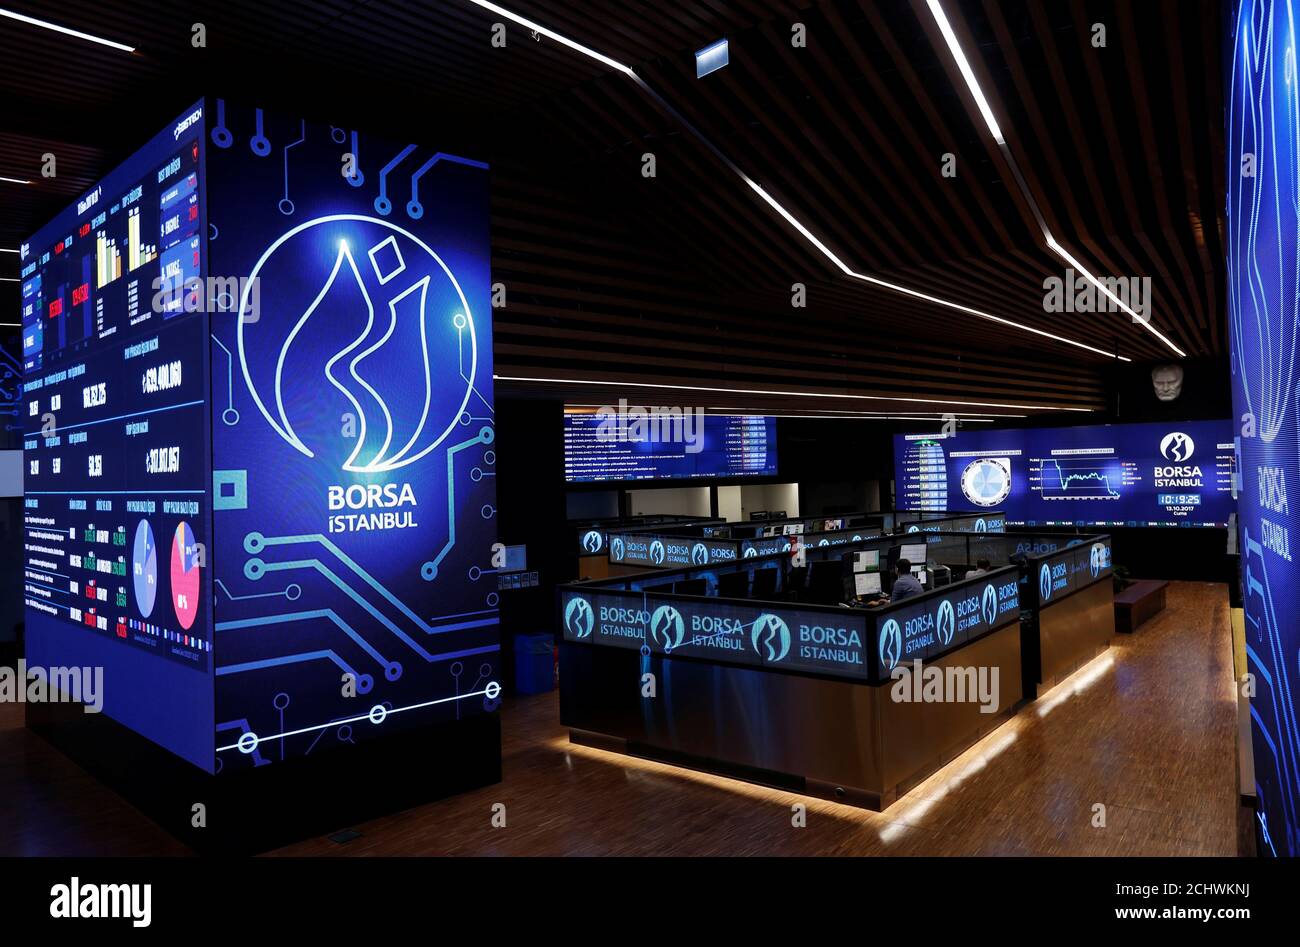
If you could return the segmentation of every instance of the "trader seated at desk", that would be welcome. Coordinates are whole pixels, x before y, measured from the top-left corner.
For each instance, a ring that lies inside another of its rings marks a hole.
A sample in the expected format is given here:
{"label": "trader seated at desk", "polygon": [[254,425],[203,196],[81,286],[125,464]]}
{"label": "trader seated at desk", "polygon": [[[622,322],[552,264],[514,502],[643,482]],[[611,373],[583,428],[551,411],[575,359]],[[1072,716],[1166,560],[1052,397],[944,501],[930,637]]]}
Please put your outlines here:
{"label": "trader seated at desk", "polygon": [[991,571],[991,563],[989,559],[985,558],[978,558],[976,564],[976,568],[966,573],[965,578],[972,578],[987,574]]}
{"label": "trader seated at desk", "polygon": [[911,574],[911,562],[904,558],[899,558],[896,565],[897,575],[891,588],[891,601],[895,603],[922,593],[924,589],[919,580]]}

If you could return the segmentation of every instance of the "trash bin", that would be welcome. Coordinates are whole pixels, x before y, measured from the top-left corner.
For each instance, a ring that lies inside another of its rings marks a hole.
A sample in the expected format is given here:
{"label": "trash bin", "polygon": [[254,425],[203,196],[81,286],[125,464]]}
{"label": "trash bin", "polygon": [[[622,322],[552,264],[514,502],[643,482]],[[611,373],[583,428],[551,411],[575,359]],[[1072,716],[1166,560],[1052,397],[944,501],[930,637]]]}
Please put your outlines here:
{"label": "trash bin", "polygon": [[552,635],[548,634],[517,635],[514,640],[515,654],[515,678],[516,690],[523,694],[537,694],[551,691],[554,687],[554,659]]}

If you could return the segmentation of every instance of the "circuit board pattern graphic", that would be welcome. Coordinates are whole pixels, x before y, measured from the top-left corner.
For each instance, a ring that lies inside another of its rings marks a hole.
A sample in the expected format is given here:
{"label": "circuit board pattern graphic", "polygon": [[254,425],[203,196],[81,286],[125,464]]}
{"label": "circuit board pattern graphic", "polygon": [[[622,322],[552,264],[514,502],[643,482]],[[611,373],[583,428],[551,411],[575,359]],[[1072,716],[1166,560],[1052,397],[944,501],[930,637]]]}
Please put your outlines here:
{"label": "circuit board pattern graphic", "polygon": [[1300,92],[1296,69],[1297,4],[1289,0],[1240,0],[1234,9],[1225,60],[1232,65],[1227,106],[1227,188],[1229,316],[1234,412],[1241,424],[1238,468],[1242,473],[1238,516],[1247,657],[1256,690],[1250,700],[1259,830],[1266,854],[1300,856],[1300,733],[1295,710],[1300,648],[1296,614],[1300,575],[1290,541],[1297,536],[1298,517],[1289,508],[1289,493],[1300,481],[1300,444],[1296,408],[1296,347],[1300,316],[1300,209],[1300,137]]}
{"label": "circuit board pattern graphic", "polygon": [[217,100],[210,100],[210,274],[243,279],[212,317],[216,648],[216,768],[221,771],[275,764],[417,725],[495,711],[498,704],[498,595],[491,561],[495,532],[495,429],[492,393],[486,166],[476,161]]}

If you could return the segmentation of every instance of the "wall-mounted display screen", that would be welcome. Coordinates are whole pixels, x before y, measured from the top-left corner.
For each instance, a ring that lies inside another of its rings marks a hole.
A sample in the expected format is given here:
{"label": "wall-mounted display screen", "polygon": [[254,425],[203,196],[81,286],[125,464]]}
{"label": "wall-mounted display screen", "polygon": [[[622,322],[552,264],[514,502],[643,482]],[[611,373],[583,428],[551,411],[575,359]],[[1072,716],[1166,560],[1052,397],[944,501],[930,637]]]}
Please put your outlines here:
{"label": "wall-mounted display screen", "polygon": [[897,506],[910,510],[1002,510],[1008,524],[1036,526],[1179,526],[1224,527],[1235,507],[1231,494],[1233,463],[1233,431],[1228,420],[1013,430],[961,431],[951,435],[895,435],[894,451]]}
{"label": "wall-mounted display screen", "polygon": [[574,483],[620,481],[771,477],[777,476],[776,418],[764,416],[653,414],[660,409],[648,409],[645,417],[627,412],[580,413],[567,409],[564,415],[565,482]]}
{"label": "wall-mounted display screen", "polygon": [[208,348],[204,316],[180,287],[204,271],[202,228],[205,224],[201,107],[194,107],[20,246],[23,393],[26,658],[35,667],[103,667],[103,712],[204,768],[211,766],[213,713],[211,593],[205,553],[211,540],[208,483]]}

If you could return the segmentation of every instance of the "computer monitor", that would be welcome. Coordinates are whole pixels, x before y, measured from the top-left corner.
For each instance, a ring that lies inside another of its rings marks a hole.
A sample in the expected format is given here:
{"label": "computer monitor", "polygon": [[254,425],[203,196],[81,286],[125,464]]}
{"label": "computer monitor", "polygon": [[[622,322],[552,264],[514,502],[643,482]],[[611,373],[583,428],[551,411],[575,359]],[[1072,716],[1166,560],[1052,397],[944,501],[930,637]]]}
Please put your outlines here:
{"label": "computer monitor", "polygon": [[842,563],[838,560],[817,560],[809,563],[807,583],[808,599],[813,602],[821,604],[836,604],[844,598],[844,572]]}
{"label": "computer monitor", "polygon": [[749,520],[765,520],[769,518],[768,511],[751,511],[749,514]]}
{"label": "computer monitor", "polygon": [[880,566],[880,554],[879,550],[864,550],[853,553],[853,569],[855,573],[878,570]]}
{"label": "computer monitor", "polygon": [[527,571],[527,545],[506,545],[504,549],[504,563],[499,567],[499,572],[506,573]]}
{"label": "computer monitor", "polygon": [[706,596],[708,591],[708,583],[706,579],[702,578],[693,578],[695,579],[679,580],[673,584],[673,593],[678,594],[701,596]]}
{"label": "computer monitor", "polygon": [[788,523],[783,525],[782,530],[782,535],[801,535],[804,531],[804,524],[800,523]]}
{"label": "computer monitor", "polygon": [[752,597],[756,599],[770,599],[776,594],[778,581],[778,569],[773,567],[755,569],[753,577]]}
{"label": "computer monitor", "polygon": [[727,573],[723,573],[718,576],[718,596],[725,598],[747,598],[749,593],[749,578],[745,570]]}
{"label": "computer monitor", "polygon": [[877,572],[859,572],[854,575],[854,590],[856,595],[862,597],[879,594],[882,590],[881,573]]}
{"label": "computer monitor", "polygon": [[917,567],[924,568],[928,555],[927,543],[910,543],[901,545],[900,552],[898,558],[903,558],[909,560],[915,572]]}

